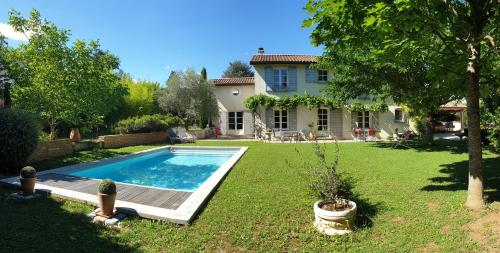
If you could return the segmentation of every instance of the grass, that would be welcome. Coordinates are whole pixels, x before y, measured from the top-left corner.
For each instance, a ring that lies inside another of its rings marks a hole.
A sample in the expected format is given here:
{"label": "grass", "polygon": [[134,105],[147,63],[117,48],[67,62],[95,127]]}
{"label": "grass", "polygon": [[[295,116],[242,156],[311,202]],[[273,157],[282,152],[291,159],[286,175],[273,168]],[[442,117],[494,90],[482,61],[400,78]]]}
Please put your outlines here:
{"label": "grass", "polygon": [[[298,172],[288,167],[286,160],[295,163],[300,162],[294,150],[298,149],[307,155],[312,155],[311,146],[306,144],[265,144],[258,142],[200,142],[196,145],[246,146],[250,148],[225,179],[199,216],[191,226],[178,226],[167,222],[138,219],[125,220],[122,231],[100,228],[87,222],[84,215],[90,211],[92,207],[81,203],[53,198],[42,198],[26,203],[19,203],[7,199],[8,190],[0,190],[0,227],[9,229],[0,229],[0,244],[5,252],[20,251],[26,247],[31,251],[69,251],[73,250],[93,252],[125,251],[168,252],[218,251],[249,251],[272,252],[295,251],[318,252],[376,252],[435,251],[448,252],[481,250],[483,246],[471,240],[466,225],[475,219],[473,213],[463,208],[466,195],[467,155],[465,147],[455,143],[440,142],[430,150],[416,145],[409,149],[392,149],[387,144],[373,143],[340,143],[340,168],[355,180],[355,193],[360,197],[356,200],[359,206],[358,228],[353,234],[340,237],[328,237],[319,234],[312,226],[313,216],[312,205],[316,199],[308,193],[305,183]],[[50,168],[124,154],[153,147],[149,145],[125,148],[84,152],[75,155],[38,164],[37,168]],[[485,150],[484,157],[487,192],[490,203],[500,200],[500,158]],[[328,145],[329,155],[333,157],[333,145]]]}

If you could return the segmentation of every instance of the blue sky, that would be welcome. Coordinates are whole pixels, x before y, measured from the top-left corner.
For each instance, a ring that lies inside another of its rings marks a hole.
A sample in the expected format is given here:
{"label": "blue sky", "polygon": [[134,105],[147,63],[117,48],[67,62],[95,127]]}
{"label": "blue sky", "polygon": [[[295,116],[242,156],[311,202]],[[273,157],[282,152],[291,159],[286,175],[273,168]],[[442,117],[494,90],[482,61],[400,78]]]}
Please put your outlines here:
{"label": "blue sky", "polygon": [[[0,23],[7,23],[9,10],[14,8],[26,16],[32,8],[38,9],[43,17],[53,22],[59,27],[72,30],[72,38],[88,40],[99,39],[103,47],[119,57],[121,61],[121,68],[135,78],[158,81],[163,84],[171,70],[180,70],[191,67],[199,71],[205,65],[209,78],[218,78],[231,60],[241,60],[248,62],[251,56],[256,53],[258,47],[264,47],[266,53],[321,54],[321,49],[313,47],[310,43],[310,29],[302,28],[301,24],[308,14],[302,9],[306,1],[294,0],[260,0],[256,1],[230,0],[197,1],[191,0],[148,1],[88,0],[59,1],[55,0],[38,1],[32,0],[2,0],[0,7]],[[11,46],[19,43],[10,41]]]}

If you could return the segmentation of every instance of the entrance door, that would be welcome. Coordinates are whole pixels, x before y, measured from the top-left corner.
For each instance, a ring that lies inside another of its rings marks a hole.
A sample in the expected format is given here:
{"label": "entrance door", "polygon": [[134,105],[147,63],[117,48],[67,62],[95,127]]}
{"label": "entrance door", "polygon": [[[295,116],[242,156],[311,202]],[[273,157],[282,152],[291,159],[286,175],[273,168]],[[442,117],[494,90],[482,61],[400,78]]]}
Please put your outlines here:
{"label": "entrance door", "polygon": [[242,135],[244,134],[243,125],[243,112],[228,112],[228,134],[233,135]]}

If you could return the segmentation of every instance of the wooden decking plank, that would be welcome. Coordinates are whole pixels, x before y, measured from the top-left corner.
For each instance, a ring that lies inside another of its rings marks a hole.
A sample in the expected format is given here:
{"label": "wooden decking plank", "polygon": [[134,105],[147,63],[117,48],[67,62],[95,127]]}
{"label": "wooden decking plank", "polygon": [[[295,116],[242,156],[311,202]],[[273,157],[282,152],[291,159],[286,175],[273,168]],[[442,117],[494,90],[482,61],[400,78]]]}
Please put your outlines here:
{"label": "wooden decking plank", "polygon": [[[193,193],[182,191],[176,191],[164,189],[153,188],[136,185],[123,184],[117,183],[117,199],[129,202],[140,204],[169,209],[176,209]],[[68,175],[53,173],[48,173],[38,177],[38,182],[42,184],[89,194],[96,195],[100,180],[84,178]]]}

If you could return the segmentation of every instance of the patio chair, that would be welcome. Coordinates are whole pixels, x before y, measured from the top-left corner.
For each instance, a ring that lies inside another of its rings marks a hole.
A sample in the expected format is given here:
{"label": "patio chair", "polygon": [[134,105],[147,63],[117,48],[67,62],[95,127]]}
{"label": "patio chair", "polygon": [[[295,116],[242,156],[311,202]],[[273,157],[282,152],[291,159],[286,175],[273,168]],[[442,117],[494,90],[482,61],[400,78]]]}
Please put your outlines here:
{"label": "patio chair", "polygon": [[196,138],[197,137],[192,134],[188,132],[181,132],[183,133],[179,134],[179,139],[180,137],[181,142],[191,143],[195,143],[196,139]]}
{"label": "patio chair", "polygon": [[353,129],[354,141],[362,141],[361,137],[362,138],[361,128],[355,128]]}
{"label": "patio chair", "polygon": [[377,130],[373,128],[370,128],[368,131],[368,135],[367,140],[370,141],[376,141],[376,136]]}
{"label": "patio chair", "polygon": [[397,138],[394,143],[393,148],[396,148],[400,146],[407,148],[411,148],[407,145],[408,140],[410,140],[412,135],[412,132],[409,130],[405,132],[402,138]]}
{"label": "patio chair", "polygon": [[167,130],[167,134],[168,136],[167,141],[172,145],[176,143],[180,143],[181,141],[180,137],[178,136],[172,128],[168,128]]}

